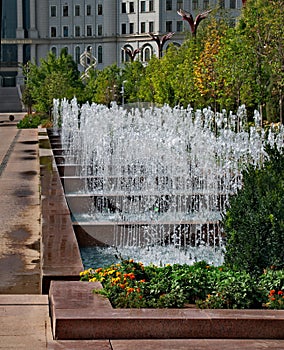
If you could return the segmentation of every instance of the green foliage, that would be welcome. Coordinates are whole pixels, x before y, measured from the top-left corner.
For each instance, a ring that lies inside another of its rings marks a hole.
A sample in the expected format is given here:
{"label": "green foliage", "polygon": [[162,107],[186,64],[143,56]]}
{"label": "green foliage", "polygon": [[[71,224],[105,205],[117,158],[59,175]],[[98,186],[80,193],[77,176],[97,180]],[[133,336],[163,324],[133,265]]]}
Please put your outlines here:
{"label": "green foliage", "polygon": [[213,308],[236,309],[244,309],[260,307],[264,296],[263,291],[259,289],[257,280],[252,278],[248,273],[244,272],[228,270],[220,274],[218,279],[215,282],[214,288],[212,290],[207,296],[205,300],[200,301],[198,304],[200,308]]}
{"label": "green foliage", "polygon": [[32,128],[36,128],[40,125],[42,125],[44,127],[50,127],[51,125],[49,117],[45,114],[43,113],[38,113],[34,114],[29,114],[25,115],[23,119],[19,122],[17,123],[17,127],[20,129]]}
{"label": "green foliage", "polygon": [[283,266],[284,262],[284,203],[283,199],[284,195],[284,154],[275,148],[267,146],[266,150],[268,155],[261,168],[256,168],[252,165],[248,166],[246,171],[243,174],[243,187],[239,190],[237,194],[230,199],[230,204],[222,221],[227,239],[225,258],[225,262],[227,266],[234,269],[243,270],[253,274],[258,273],[271,266]]}
{"label": "green foliage", "polygon": [[67,54],[66,50],[62,49],[60,56],[56,58],[51,52],[46,59],[42,59],[39,66],[30,62],[25,66],[23,68],[23,73],[26,79],[26,92],[24,96],[24,102],[31,110],[31,105],[33,105],[34,109],[39,112],[50,113],[53,105],[53,98],[65,98],[69,99],[73,98],[82,87],[82,84],[80,80],[80,74],[75,63],[72,58],[72,56]]}
{"label": "green foliage", "polygon": [[245,271],[234,271],[224,267],[216,267],[208,265],[204,261],[198,262],[191,266],[175,264],[162,267],[146,266],[131,260],[122,260],[120,264],[94,270],[90,269],[81,272],[81,281],[102,282],[103,289],[97,289],[93,291],[108,297],[113,307],[124,308],[181,308],[194,303],[201,308],[242,308],[260,308],[261,306],[273,308],[273,304],[267,305],[268,296],[272,289],[284,290],[284,270],[268,270],[263,274],[253,277]]}

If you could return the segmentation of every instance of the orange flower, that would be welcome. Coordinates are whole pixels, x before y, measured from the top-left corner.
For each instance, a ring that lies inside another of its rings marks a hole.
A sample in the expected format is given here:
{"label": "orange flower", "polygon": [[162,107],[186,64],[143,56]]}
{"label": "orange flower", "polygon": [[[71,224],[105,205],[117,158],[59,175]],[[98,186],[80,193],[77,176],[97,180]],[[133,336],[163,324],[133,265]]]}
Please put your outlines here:
{"label": "orange flower", "polygon": [[127,295],[128,295],[136,290],[133,288],[128,288],[127,291]]}
{"label": "orange flower", "polygon": [[275,294],[275,290],[270,290],[270,293],[268,294],[273,295]]}

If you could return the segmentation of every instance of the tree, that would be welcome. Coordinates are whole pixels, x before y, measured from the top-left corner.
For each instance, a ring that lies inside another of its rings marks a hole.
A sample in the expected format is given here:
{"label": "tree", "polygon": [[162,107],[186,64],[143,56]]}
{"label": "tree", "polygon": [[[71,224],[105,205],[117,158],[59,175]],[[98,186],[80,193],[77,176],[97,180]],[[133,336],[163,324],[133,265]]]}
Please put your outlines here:
{"label": "tree", "polygon": [[218,109],[218,101],[221,91],[223,88],[223,82],[218,75],[218,70],[216,69],[217,61],[218,54],[220,50],[220,44],[221,36],[219,31],[219,27],[217,23],[212,21],[208,29],[211,34],[207,35],[204,41],[204,48],[197,60],[195,61],[194,70],[194,76],[195,84],[200,94],[205,100],[207,105],[213,105],[215,111]]}
{"label": "tree", "polygon": [[53,98],[63,98],[72,99],[76,94],[82,90],[83,86],[80,80],[80,73],[77,68],[76,64],[73,60],[71,55],[67,54],[66,50],[63,49],[58,58],[50,52],[47,58],[41,60],[41,64],[39,66],[34,63],[28,62],[28,64],[22,68],[26,81],[26,89],[28,89],[30,101],[33,101],[35,110],[42,112],[50,113],[53,105]]}
{"label": "tree", "polygon": [[96,103],[104,104],[109,105],[113,101],[118,101],[120,97],[119,95],[120,87],[120,70],[115,63],[112,65],[107,67],[102,70],[97,72],[97,74],[93,75],[91,79],[94,79],[91,83],[94,89],[92,95],[90,96],[92,101]]}
{"label": "tree", "polygon": [[[255,68],[255,76],[257,83],[257,92],[256,101],[263,117],[277,119],[282,116],[283,110],[283,104],[284,64],[283,32],[284,22],[283,12],[284,0],[251,0],[246,2],[246,6],[244,7],[242,16],[239,22],[239,33],[243,36],[246,47],[250,49],[251,55],[255,59],[251,63],[251,69]],[[279,104],[278,113],[271,109],[271,101],[278,100]],[[271,117],[271,113],[276,113],[275,117]]]}
{"label": "tree", "polygon": [[124,67],[122,71],[121,86],[121,88],[123,84],[124,92],[123,90],[125,104],[126,103],[132,103],[138,101],[139,99],[138,95],[145,69],[140,61],[133,61],[131,62],[127,62]]}

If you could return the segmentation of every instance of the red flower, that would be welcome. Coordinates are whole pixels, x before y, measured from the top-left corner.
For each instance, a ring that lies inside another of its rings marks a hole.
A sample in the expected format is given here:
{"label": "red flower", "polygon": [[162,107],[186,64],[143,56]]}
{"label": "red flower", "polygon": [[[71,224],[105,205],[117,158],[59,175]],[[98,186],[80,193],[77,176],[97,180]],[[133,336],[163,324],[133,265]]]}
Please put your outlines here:
{"label": "red flower", "polygon": [[284,293],[281,289],[279,292],[278,290],[278,295],[283,295]]}

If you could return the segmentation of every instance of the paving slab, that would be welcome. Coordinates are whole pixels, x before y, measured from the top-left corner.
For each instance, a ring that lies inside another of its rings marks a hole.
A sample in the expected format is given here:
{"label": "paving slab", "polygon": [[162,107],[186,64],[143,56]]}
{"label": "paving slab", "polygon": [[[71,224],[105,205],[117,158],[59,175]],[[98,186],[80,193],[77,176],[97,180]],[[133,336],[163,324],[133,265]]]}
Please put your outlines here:
{"label": "paving slab", "polygon": [[52,341],[52,337],[49,314],[48,299],[46,295],[31,295],[0,295],[0,349],[35,349],[37,350],[46,349],[48,341]]}

